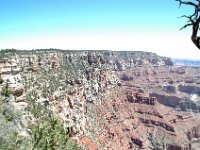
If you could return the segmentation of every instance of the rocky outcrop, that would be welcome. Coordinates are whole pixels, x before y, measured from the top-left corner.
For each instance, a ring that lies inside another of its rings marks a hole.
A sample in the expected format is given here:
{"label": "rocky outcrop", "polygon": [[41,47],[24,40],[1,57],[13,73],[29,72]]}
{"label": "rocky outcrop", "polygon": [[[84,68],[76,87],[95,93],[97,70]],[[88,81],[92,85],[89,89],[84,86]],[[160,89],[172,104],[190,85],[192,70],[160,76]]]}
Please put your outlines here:
{"label": "rocky outcrop", "polygon": [[9,96],[11,95],[15,96],[10,100],[17,101],[21,101],[22,98],[24,94],[24,86],[22,83],[22,78],[21,74],[22,70],[20,68],[17,64],[17,62],[16,58],[5,58],[2,60],[0,60],[0,77],[1,81],[0,88],[0,98],[3,97],[2,99],[4,99]]}
{"label": "rocky outcrop", "polygon": [[140,121],[145,124],[148,125],[153,125],[164,128],[165,129],[168,131],[172,132],[176,132],[175,131],[174,127],[166,123],[158,121],[146,119],[140,118]]}
{"label": "rocky outcrop", "polygon": [[188,139],[191,140],[195,138],[198,139],[196,138],[200,138],[200,129],[199,131],[200,127],[199,126],[195,126],[197,127],[194,127],[187,132]]}
{"label": "rocky outcrop", "polygon": [[172,85],[168,85],[161,87],[164,89],[162,90],[168,93],[176,93],[176,87]]}
{"label": "rocky outcrop", "polygon": [[200,95],[200,87],[196,85],[183,85],[181,84],[178,86],[179,90],[179,91],[184,92],[190,94],[196,94]]}
{"label": "rocky outcrop", "polygon": [[152,97],[156,97],[161,104],[175,108],[180,105],[180,104],[182,100],[180,97],[176,96],[166,95],[167,94],[163,95],[165,94],[154,93],[150,93],[151,98]]}
{"label": "rocky outcrop", "polygon": [[184,68],[180,67],[181,68],[178,68],[174,70],[170,71],[173,73],[179,74],[180,75],[184,75],[186,73]]}
{"label": "rocky outcrop", "polygon": [[139,138],[135,138],[131,137],[131,141],[132,143],[130,143],[130,147],[128,148],[133,148],[135,147],[131,144],[134,143],[132,144],[136,145],[141,148],[143,147],[143,143]]}
{"label": "rocky outcrop", "polygon": [[147,97],[140,95],[142,94],[137,93],[133,95],[128,94],[127,97],[127,101],[131,103],[137,103],[151,105],[155,105],[156,101],[157,103],[157,98],[155,97]]}

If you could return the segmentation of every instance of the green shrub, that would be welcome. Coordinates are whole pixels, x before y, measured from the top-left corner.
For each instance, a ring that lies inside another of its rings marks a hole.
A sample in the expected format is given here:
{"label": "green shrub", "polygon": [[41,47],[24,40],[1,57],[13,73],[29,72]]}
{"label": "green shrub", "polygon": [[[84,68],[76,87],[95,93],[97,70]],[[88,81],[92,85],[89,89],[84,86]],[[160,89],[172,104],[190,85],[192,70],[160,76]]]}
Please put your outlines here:
{"label": "green shrub", "polygon": [[0,84],[2,84],[4,82],[2,78],[0,76]]}
{"label": "green shrub", "polygon": [[39,122],[31,126],[32,136],[32,149],[39,150],[39,149],[48,150],[77,150],[78,148],[77,144],[69,138],[69,136],[65,131],[60,121],[52,116],[53,115],[47,115],[49,116],[42,117],[37,121]]}
{"label": "green shrub", "polygon": [[16,134],[16,126],[13,121],[18,117],[18,115],[17,113],[13,111],[13,107],[11,106],[7,103],[1,103],[0,106],[0,150],[15,150],[16,146],[16,139],[17,141]]}
{"label": "green shrub", "polygon": [[0,150],[14,150],[16,146],[16,130],[13,124],[13,123],[7,121],[1,117],[0,118],[0,125],[1,123],[0,130]]}
{"label": "green shrub", "polygon": [[9,106],[5,106],[3,109],[3,114],[6,120],[8,121],[12,121],[18,117],[18,113],[14,111],[13,110],[15,109]]}
{"label": "green shrub", "polygon": [[13,92],[10,88],[4,87],[3,86],[1,93],[1,95],[7,97],[11,97],[9,96],[13,94]]}
{"label": "green shrub", "polygon": [[32,91],[26,98],[29,105],[29,111],[32,113],[36,120],[36,122],[29,127],[31,131],[31,146],[30,146],[32,150],[77,150],[78,148],[77,144],[72,140],[69,138],[69,134],[65,132],[65,131],[61,122],[56,118],[54,116],[51,111],[46,108],[45,105],[39,104],[41,103],[36,102],[37,94],[36,92]]}

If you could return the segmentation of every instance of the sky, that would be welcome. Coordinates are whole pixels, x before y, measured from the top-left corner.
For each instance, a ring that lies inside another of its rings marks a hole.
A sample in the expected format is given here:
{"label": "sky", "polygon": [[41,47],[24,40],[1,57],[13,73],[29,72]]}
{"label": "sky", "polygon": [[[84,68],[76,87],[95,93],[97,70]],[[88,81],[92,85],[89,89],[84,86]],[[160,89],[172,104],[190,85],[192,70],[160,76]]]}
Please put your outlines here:
{"label": "sky", "polygon": [[191,33],[191,28],[183,30],[179,30],[186,22],[187,20],[178,17],[184,14],[192,14],[192,7],[179,7],[178,3],[174,0],[0,0],[0,49],[10,48],[23,49],[56,48],[60,49],[81,50],[117,50],[140,51],[147,51],[154,52],[160,55],[177,58],[200,59],[200,51],[193,44],[190,39]]}

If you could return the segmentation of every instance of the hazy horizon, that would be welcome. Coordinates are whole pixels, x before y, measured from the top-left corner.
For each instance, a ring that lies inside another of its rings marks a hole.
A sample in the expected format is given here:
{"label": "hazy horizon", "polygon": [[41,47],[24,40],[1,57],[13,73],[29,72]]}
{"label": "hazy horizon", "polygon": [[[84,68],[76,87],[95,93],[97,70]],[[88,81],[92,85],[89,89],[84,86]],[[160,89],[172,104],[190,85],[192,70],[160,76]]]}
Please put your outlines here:
{"label": "hazy horizon", "polygon": [[95,0],[87,0],[83,1],[79,0],[72,1],[68,0],[60,0],[56,1],[50,0],[45,0],[41,1],[37,0],[33,1],[21,0],[12,0],[8,1],[1,1],[0,12],[1,25],[0,30],[0,49],[12,48],[19,49],[40,49],[51,48],[77,50],[102,50],[106,49],[110,50],[147,51],[153,52],[159,55],[175,58],[200,59],[200,51],[193,44],[190,39],[191,34],[190,32],[191,28],[180,31],[179,29],[185,24],[187,20],[178,17],[184,14],[190,14],[192,11],[190,7],[184,7],[178,8],[178,3],[174,0],[169,0],[161,1],[157,0],[151,1],[146,0],[142,1],[137,1],[127,0],[123,1],[119,0],[112,0],[108,1],[104,0],[99,1]]}

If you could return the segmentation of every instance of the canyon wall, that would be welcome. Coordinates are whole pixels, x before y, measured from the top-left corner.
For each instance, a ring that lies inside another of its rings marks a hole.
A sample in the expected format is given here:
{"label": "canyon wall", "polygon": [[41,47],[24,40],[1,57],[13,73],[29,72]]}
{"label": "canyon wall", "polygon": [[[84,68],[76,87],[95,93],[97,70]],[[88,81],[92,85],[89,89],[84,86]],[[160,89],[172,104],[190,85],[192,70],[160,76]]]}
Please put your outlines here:
{"label": "canyon wall", "polygon": [[198,75],[198,68],[186,68],[173,66],[172,60],[166,57],[162,57],[150,52],[112,51],[73,51],[51,50],[35,50],[31,51],[18,51],[9,54],[0,61],[0,74],[3,81],[0,85],[0,93],[6,88],[13,91],[9,98],[1,93],[1,99],[4,99],[17,110],[22,113],[20,121],[15,123],[19,133],[25,133],[29,136],[28,126],[29,122],[34,122],[39,114],[28,111],[29,105],[34,104],[38,110],[44,108],[49,110],[62,121],[64,129],[71,137],[76,138],[79,143],[88,145],[89,149],[94,149],[94,146],[99,149],[134,149],[188,149],[200,146],[195,140],[199,140],[199,134],[197,128],[200,124],[199,119],[188,112],[199,113],[199,88],[200,78]]}

